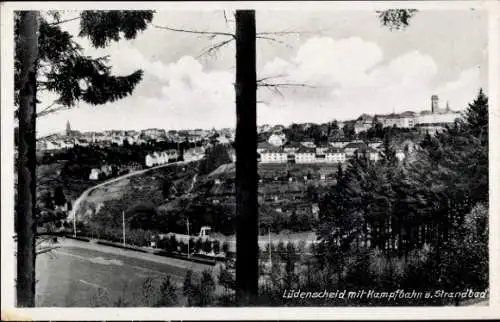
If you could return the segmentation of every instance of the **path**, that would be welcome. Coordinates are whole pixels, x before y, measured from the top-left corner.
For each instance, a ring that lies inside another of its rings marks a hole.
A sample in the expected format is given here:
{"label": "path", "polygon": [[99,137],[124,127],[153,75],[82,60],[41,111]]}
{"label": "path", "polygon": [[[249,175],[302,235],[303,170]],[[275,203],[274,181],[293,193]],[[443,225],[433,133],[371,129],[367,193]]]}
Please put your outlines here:
{"label": "path", "polygon": [[192,160],[188,161],[181,161],[170,163],[165,164],[149,168],[128,173],[108,180],[100,183],[85,190],[75,201],[72,207],[67,216],[67,220],[73,220],[75,214],[78,214],[79,209],[82,203],[88,196],[92,191],[98,188],[103,187],[107,185],[115,182],[121,180],[157,169],[165,167],[183,164],[187,164],[191,162],[198,161],[196,160]]}

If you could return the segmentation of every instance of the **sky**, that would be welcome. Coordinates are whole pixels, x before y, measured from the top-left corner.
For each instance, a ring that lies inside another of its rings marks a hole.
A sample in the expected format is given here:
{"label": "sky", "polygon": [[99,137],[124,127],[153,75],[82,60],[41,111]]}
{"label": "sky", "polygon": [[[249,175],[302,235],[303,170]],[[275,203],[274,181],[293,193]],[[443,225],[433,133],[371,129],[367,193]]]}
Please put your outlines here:
{"label": "sky", "polygon": [[[282,35],[264,35],[272,39],[257,39],[257,74],[258,79],[270,77],[269,83],[300,84],[276,90],[265,86],[258,90],[258,124],[283,124],[352,119],[364,113],[368,114],[429,110],[431,94],[438,94],[443,108],[448,100],[452,110],[463,110],[473,99],[481,86],[488,90],[488,56],[487,12],[480,10],[420,10],[406,29],[393,31],[381,26],[375,12],[366,10],[346,11],[278,10],[256,11],[257,32],[293,31],[298,33]],[[210,55],[203,54],[205,49],[228,38],[220,37],[212,38],[186,33],[175,32],[151,27],[130,41],[123,40],[100,50],[92,48],[86,38],[78,38],[85,54],[94,56],[109,55],[113,73],[123,76],[138,69],[144,70],[144,79],[129,97],[110,104],[95,107],[80,102],[76,108],[39,118],[38,136],[63,131],[68,120],[73,129],[83,131],[98,131],[110,129],[143,129],[153,127],[171,129],[235,127],[234,83],[235,71],[235,47],[233,42]],[[153,24],[175,28],[205,31],[234,32],[234,19],[232,12],[214,11],[198,11],[160,10],[155,14]],[[39,110],[53,102],[54,95],[42,92]],[[78,31],[78,21],[62,24],[64,29],[76,35]],[[76,17],[78,12],[65,12],[64,18]]]}

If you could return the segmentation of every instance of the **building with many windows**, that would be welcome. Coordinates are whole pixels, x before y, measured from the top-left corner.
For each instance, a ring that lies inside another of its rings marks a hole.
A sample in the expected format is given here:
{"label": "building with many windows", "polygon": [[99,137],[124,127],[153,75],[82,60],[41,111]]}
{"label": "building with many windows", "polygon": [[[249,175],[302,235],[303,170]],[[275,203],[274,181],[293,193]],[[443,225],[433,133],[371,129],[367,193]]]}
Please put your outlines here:
{"label": "building with many windows", "polygon": [[288,160],[287,154],[284,150],[278,147],[273,147],[275,148],[270,148],[265,150],[260,153],[260,159],[261,163],[287,163],[287,158]]}

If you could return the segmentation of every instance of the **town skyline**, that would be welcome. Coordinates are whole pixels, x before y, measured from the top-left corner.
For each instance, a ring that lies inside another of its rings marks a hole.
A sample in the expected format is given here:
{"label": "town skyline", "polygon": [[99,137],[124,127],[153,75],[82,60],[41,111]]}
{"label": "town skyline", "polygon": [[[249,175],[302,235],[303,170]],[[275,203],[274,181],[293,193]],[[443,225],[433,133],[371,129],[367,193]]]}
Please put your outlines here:
{"label": "town skyline", "polygon": [[[74,128],[71,122],[67,120],[63,128],[53,132],[37,136],[40,138],[48,137],[53,135],[64,134],[67,130],[68,124],[70,124],[73,131],[77,131],[81,133],[87,133],[118,132],[122,131],[129,132],[138,132],[150,129],[159,129],[167,131],[177,131],[175,132],[203,130],[204,131],[211,131],[215,130],[217,131],[229,129],[234,131],[235,127],[233,126],[216,127],[205,126],[181,128],[148,127],[138,128],[139,127],[131,128],[120,128],[116,127],[112,128],[106,128],[99,130],[83,130]],[[277,121],[266,123],[258,123],[258,127],[261,128],[267,126],[273,127],[274,126],[283,126],[288,127],[294,124],[323,124],[335,121],[342,123],[355,121],[364,115],[377,116],[381,116],[394,114],[398,115],[404,113],[411,112],[417,114],[424,114],[432,111],[432,96],[429,97],[428,107],[420,110],[404,109],[398,109],[398,113],[394,111],[386,113],[376,113],[364,112],[354,117],[347,119],[337,119],[335,118],[319,122],[297,121],[286,123]],[[440,100],[438,95],[437,108],[442,111],[449,109],[453,112],[461,113],[465,110],[467,106],[460,109],[454,108],[449,103],[449,101],[443,102]]]}
{"label": "town skyline", "polygon": [[[293,87],[279,89],[282,94],[261,87],[258,92],[258,124],[290,124],[294,122],[316,122],[332,119],[345,120],[363,113],[386,113],[428,109],[430,95],[437,94],[443,103],[448,100],[453,109],[463,110],[481,87],[487,91],[487,16],[485,11],[456,10],[448,11],[423,10],[413,19],[412,28],[392,31],[379,28],[375,11],[343,11],[294,13],[294,19],[269,19],[271,12],[257,11],[258,31],[305,30],[302,34],[280,37],[279,42],[261,40],[257,42],[258,78],[284,76],[272,80],[277,83],[304,84],[308,87]],[[39,118],[38,132],[41,136],[58,131],[68,120],[77,128],[87,131],[104,130],[118,124],[127,129],[158,128],[180,129],[185,128],[215,128],[234,127],[235,121],[234,94],[232,84],[234,76],[234,47],[231,43],[210,57],[198,55],[215,42],[203,37],[153,28],[149,28],[132,41],[121,41],[103,50],[91,49],[87,39],[77,39],[87,54],[94,56],[108,54],[115,73],[122,75],[140,69],[144,69],[144,79],[131,96],[118,102],[95,107],[91,107],[81,103],[73,109]],[[158,11],[152,24],[179,28],[233,32],[234,24],[225,22],[222,12],[190,11],[181,15],[166,11]],[[61,26],[75,36],[79,23],[68,22]],[[288,12],[276,11],[271,15],[278,17],[289,15]],[[52,102],[53,98],[49,95],[42,97],[41,102]],[[74,13],[68,12],[64,15],[71,18]],[[442,34],[448,35],[443,42]]]}

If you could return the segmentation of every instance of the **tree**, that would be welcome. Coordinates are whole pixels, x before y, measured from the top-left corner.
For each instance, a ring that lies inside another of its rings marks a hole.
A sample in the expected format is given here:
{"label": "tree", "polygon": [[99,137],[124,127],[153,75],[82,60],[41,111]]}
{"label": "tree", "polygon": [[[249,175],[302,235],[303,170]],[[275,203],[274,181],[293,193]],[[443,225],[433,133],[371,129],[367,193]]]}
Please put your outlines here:
{"label": "tree", "polygon": [[381,159],[383,163],[387,165],[392,167],[396,165],[398,160],[396,156],[396,152],[391,145],[390,139],[389,135],[386,134],[384,137],[381,155]]}
{"label": "tree", "polygon": [[354,123],[350,122],[346,122],[342,128],[344,137],[348,139],[352,139],[356,136],[355,135]]}
{"label": "tree", "polygon": [[196,303],[194,303],[195,290],[195,286],[193,283],[193,272],[191,269],[186,272],[185,278],[183,284],[183,295],[186,297],[188,306],[192,306]]}
{"label": "tree", "polygon": [[226,257],[228,256],[229,252],[229,243],[226,241],[225,240],[222,244],[222,251]]}
{"label": "tree", "polygon": [[332,136],[336,137],[338,135],[339,129],[339,128],[337,120],[334,120],[334,121],[328,124],[328,135],[329,137]]}
{"label": "tree", "polygon": [[[247,305],[255,301],[258,294],[258,257],[259,253],[258,240],[258,213],[257,190],[258,184],[257,157],[256,94],[258,82],[256,76],[256,38],[269,39],[265,34],[256,34],[255,15],[254,10],[236,10],[236,34],[227,33],[184,30],[165,27],[158,27],[166,30],[208,35],[212,38],[219,36],[230,37],[209,48],[206,52],[210,53],[232,41],[236,40],[236,80],[235,84],[236,100],[236,137],[235,141],[236,155],[236,212],[237,216],[236,241],[237,254],[239,254],[236,264],[236,291],[238,304]],[[416,10],[409,10],[397,9],[380,12],[379,16],[382,23],[391,28],[406,26]],[[354,126],[351,122],[348,128],[344,127],[344,136],[349,137],[354,137]],[[267,84],[268,87],[276,88],[281,84]],[[261,82],[259,86],[267,86]],[[291,32],[284,32],[281,34],[288,34]]]}
{"label": "tree", "polygon": [[178,301],[177,296],[177,291],[176,287],[172,284],[170,277],[171,276],[168,276],[162,280],[161,283],[159,291],[159,297],[158,301],[153,305],[156,307],[168,307],[176,305]]}
{"label": "tree", "polygon": [[219,254],[220,252],[220,242],[219,240],[215,240],[213,243],[213,250],[215,254]]}
{"label": "tree", "polygon": [[230,157],[226,147],[222,145],[216,145],[206,151],[206,157],[200,164],[199,172],[202,174],[207,174],[218,168],[220,166],[227,163],[231,163],[232,161]]}
{"label": "tree", "polygon": [[199,252],[203,250],[203,246],[204,244],[201,238],[198,238],[195,243],[194,246],[194,253]]}
{"label": "tree", "polygon": [[218,278],[219,284],[220,284],[224,287],[226,294],[230,290],[234,288],[235,281],[233,276],[229,270],[225,267],[224,267],[220,270]]}
{"label": "tree", "polygon": [[213,304],[214,300],[214,295],[216,285],[211,273],[209,270],[204,270],[201,277],[200,284],[199,300],[198,305],[202,306],[208,306]]}
{"label": "tree", "polygon": [[63,191],[63,187],[59,186],[55,188],[54,195],[54,204],[57,206],[62,206],[66,204],[67,202],[67,200]]}
{"label": "tree", "polygon": [[212,242],[208,239],[206,239],[203,243],[203,251],[206,253],[210,253],[212,250]]}
{"label": "tree", "polygon": [[483,89],[481,88],[476,99],[471,103],[465,112],[465,120],[468,132],[472,135],[480,139],[483,145],[487,145],[488,141],[488,97],[484,93]]}
{"label": "tree", "polygon": [[19,108],[19,128],[17,201],[15,227],[17,238],[17,278],[16,282],[17,306],[22,307],[33,307],[35,303],[35,243],[36,225],[34,224],[36,208],[36,145],[35,141],[36,135],[36,92],[37,88],[36,77],[37,71],[36,67],[39,54],[37,33],[39,28],[39,11],[22,11],[17,21],[16,64],[16,84],[18,88],[17,101]]}
{"label": "tree", "polygon": [[236,292],[238,305],[248,305],[256,301],[258,296],[258,258],[259,252],[258,239],[257,160],[257,117],[256,112],[257,108],[256,95],[257,89],[256,66],[256,37],[255,10],[236,10],[236,81],[235,85],[236,93],[236,136],[235,141],[236,149],[236,212],[237,216],[236,233],[236,250],[237,254],[236,269]]}
{"label": "tree", "polygon": [[[35,245],[36,227],[33,223],[36,204],[36,118],[64,109],[74,107],[76,101],[82,100],[93,105],[98,105],[124,98],[129,95],[142,78],[142,71],[137,71],[126,77],[117,77],[112,75],[106,57],[94,58],[83,56],[81,47],[75,42],[70,34],[61,30],[58,12],[53,13],[54,23],[50,23],[36,11],[21,11],[15,13],[15,62],[14,87],[15,105],[19,108],[14,112],[19,122],[18,194],[16,210],[16,232],[18,240],[17,273],[17,301],[19,306],[34,306],[35,278]],[[104,47],[111,41],[118,41],[123,37],[131,40],[152,21],[153,11],[85,11],[80,14],[80,36],[89,38],[95,47]],[[37,93],[40,89],[58,93],[58,99],[37,113]]]}

